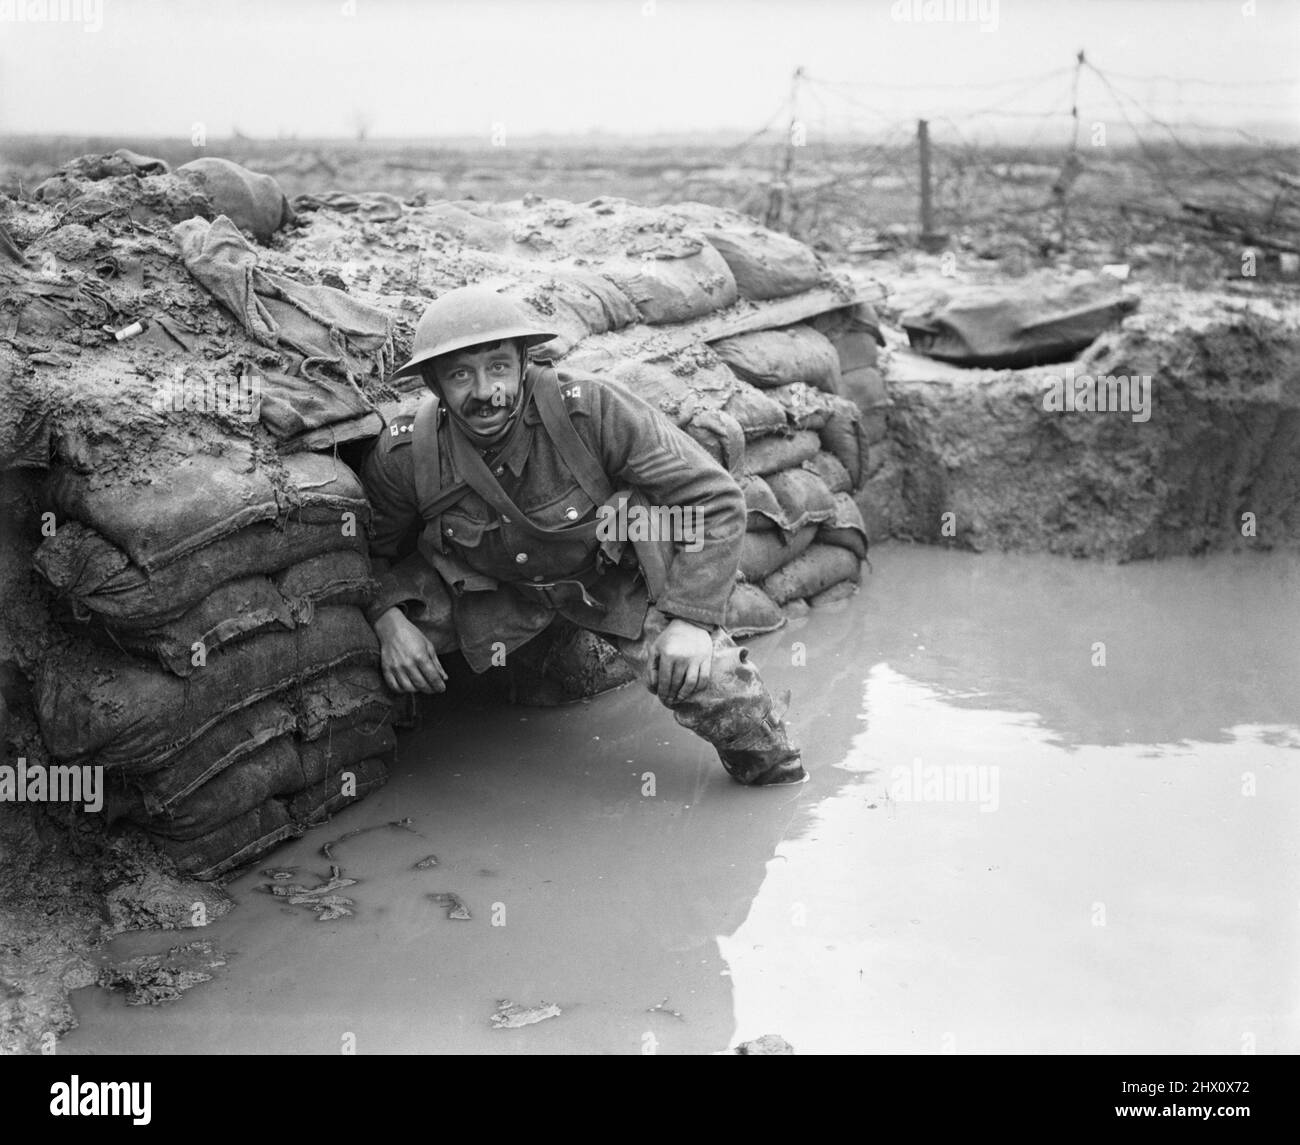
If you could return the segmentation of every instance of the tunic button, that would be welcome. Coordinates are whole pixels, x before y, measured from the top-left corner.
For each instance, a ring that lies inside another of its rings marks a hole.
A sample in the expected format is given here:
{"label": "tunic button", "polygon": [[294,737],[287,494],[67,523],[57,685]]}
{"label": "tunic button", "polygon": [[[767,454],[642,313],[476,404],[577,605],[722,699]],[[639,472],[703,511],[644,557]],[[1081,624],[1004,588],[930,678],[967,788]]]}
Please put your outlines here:
{"label": "tunic button", "polygon": [[502,523],[506,524],[510,523],[508,517],[502,516],[501,521],[502,519]]}
{"label": "tunic button", "polygon": [[528,555],[523,552],[519,552],[515,558],[516,562],[521,564],[526,563],[528,559]]}
{"label": "tunic button", "polygon": [[498,476],[502,475],[504,471],[504,467],[497,467],[494,471],[494,475]]}
{"label": "tunic button", "polygon": [[452,536],[454,531],[452,527],[447,527],[445,530],[446,535]]}
{"label": "tunic button", "polygon": [[568,507],[565,511],[565,517],[570,520],[575,520],[578,518],[579,514],[577,509],[573,507]]}

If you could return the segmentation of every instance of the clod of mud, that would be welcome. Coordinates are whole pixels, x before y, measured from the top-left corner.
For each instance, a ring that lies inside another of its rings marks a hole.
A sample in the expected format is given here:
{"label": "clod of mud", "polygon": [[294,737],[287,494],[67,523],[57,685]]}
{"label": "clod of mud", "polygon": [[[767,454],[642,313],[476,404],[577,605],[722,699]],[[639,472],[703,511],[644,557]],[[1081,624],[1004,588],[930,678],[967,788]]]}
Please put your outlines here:
{"label": "clod of mud", "polygon": [[497,1010],[490,1018],[495,1029],[514,1029],[536,1024],[550,1018],[559,1017],[562,1012],[559,1006],[553,1003],[542,1002],[534,1006],[526,1006],[506,1000],[499,1000]]}
{"label": "clod of mud", "polygon": [[438,866],[438,861],[437,856],[432,854],[415,863],[412,869],[430,869]]}
{"label": "clod of mud", "polygon": [[210,883],[171,877],[157,871],[148,871],[135,880],[121,885],[106,893],[105,904],[109,920],[104,930],[104,938],[131,930],[172,930],[203,926],[233,910],[234,902],[222,889]]}
{"label": "clod of mud", "polygon": [[749,1056],[772,1055],[793,1055],[795,1051],[791,1045],[783,1038],[778,1035],[769,1034],[736,1046],[734,1052],[738,1055]]}
{"label": "clod of mud", "polygon": [[331,921],[338,918],[353,916],[354,900],[332,892],[357,884],[358,880],[343,877],[340,867],[332,866],[330,877],[327,881],[312,888],[285,882],[291,872],[272,869],[271,877],[276,880],[262,885],[263,890],[286,901],[290,905],[305,906],[317,912],[317,921]]}
{"label": "clod of mud", "polygon": [[471,920],[472,916],[467,906],[456,893],[440,892],[427,895],[429,899],[440,905],[448,908],[447,918],[457,920]]}
{"label": "clod of mud", "polygon": [[202,940],[171,948],[166,954],[141,956],[106,968],[98,976],[98,984],[103,987],[125,991],[127,1005],[155,1005],[178,999],[183,992],[215,977],[209,972],[226,965],[225,955],[208,942]]}

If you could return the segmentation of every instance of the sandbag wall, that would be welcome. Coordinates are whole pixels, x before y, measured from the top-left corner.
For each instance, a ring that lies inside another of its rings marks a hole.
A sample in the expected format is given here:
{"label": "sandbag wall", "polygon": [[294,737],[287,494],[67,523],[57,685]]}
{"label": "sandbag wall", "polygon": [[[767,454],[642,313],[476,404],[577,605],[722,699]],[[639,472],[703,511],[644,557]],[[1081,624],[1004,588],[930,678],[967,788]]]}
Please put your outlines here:
{"label": "sandbag wall", "polygon": [[102,765],[130,795],[127,810],[189,874],[213,878],[382,784],[394,743],[388,698],[377,670],[378,644],[360,608],[373,589],[364,537],[368,507],[356,476],[342,463],[318,454],[261,458],[246,444],[232,439],[219,455],[157,450],[127,474],[75,468],[63,457],[51,469],[50,498],[59,524],[36,552],[36,566],[58,593],[60,619],[76,636],[46,662],[36,687],[38,716],[46,744],[59,763]]}

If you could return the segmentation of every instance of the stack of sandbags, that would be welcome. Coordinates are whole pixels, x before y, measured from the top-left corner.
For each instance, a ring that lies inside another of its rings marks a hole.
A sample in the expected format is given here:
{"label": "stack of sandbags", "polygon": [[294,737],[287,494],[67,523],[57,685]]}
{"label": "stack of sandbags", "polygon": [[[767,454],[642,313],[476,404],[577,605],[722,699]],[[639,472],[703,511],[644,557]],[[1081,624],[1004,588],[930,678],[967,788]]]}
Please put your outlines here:
{"label": "stack of sandbags", "polygon": [[[68,431],[58,435],[48,488],[54,528],[35,553],[35,564],[59,596],[57,613],[74,637],[48,658],[35,685],[37,712],[45,744],[58,763],[103,765],[131,797],[129,813],[190,873],[208,879],[240,864],[382,783],[394,743],[375,636],[361,609],[373,590],[365,539],[369,508],[355,473],[335,458],[307,453],[284,459],[258,441],[223,435],[211,421],[186,419],[142,449],[139,438],[93,439],[112,422],[83,405],[68,413]],[[150,425],[148,406],[136,412]]]}

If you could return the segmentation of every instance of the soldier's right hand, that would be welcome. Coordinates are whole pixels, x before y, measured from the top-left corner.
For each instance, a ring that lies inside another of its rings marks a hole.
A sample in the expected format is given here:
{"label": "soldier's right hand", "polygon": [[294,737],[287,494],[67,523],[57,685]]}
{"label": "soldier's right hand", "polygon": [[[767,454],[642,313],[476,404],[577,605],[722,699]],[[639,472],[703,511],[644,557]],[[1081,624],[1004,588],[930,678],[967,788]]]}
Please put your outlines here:
{"label": "soldier's right hand", "polygon": [[381,615],[374,625],[381,647],[381,669],[388,688],[398,692],[442,693],[446,690],[447,675],[440,663],[433,645],[414,623],[407,618],[400,608],[395,606]]}

